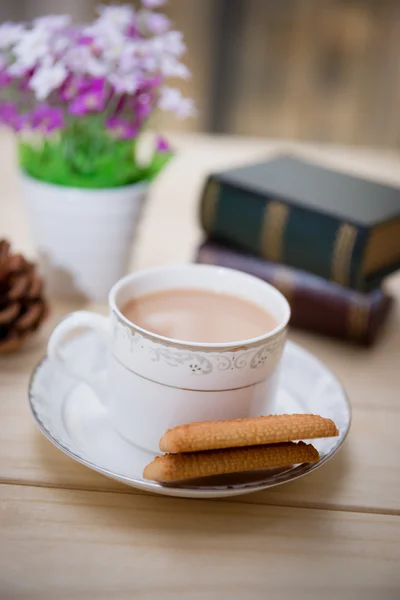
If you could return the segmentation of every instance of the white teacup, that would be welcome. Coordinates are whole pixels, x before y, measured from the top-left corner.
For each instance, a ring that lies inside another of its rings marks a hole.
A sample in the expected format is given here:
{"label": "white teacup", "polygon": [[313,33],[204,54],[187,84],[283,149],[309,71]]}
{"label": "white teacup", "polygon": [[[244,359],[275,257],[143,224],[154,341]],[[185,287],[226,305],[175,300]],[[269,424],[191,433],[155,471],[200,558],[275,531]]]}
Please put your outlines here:
{"label": "white teacup", "polygon": [[[205,265],[185,265],[161,267],[130,274],[115,284],[109,295],[110,317],[103,317],[92,312],[81,311],[72,313],[59,323],[51,335],[47,353],[72,375],[89,383],[97,393],[109,411],[110,419],[120,434],[125,438],[141,447],[159,453],[159,440],[168,428],[196,421],[242,418],[272,412],[279,370],[290,313],[289,305],[281,293],[270,285],[254,277],[235,270]],[[178,288],[210,290],[227,293],[251,301],[268,310],[276,319],[277,327],[260,337],[228,343],[196,343],[167,338],[147,331],[126,319],[120,309],[127,301],[149,293]],[[87,328],[97,331],[109,350],[106,371],[95,375],[83,364],[73,369],[63,358],[62,347],[65,339],[73,330]]]}

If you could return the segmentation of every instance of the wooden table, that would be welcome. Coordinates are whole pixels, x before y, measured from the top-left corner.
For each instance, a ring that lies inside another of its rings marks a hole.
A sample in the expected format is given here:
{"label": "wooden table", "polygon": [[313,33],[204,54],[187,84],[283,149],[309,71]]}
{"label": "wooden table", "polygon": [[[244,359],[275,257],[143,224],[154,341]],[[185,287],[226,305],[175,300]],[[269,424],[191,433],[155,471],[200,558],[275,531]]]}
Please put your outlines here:
{"label": "wooden table", "polygon": [[[386,600],[400,597],[400,313],[398,304],[379,344],[368,351],[304,333],[291,332],[291,338],[319,356],[342,380],[349,393],[354,412],[351,433],[342,451],[329,463],[306,478],[259,493],[221,501],[184,500],[147,495],[106,478],[74,462],[51,445],[38,431],[27,408],[28,375],[45,352],[46,338],[57,319],[79,305],[54,302],[52,318],[35,341],[17,355],[0,359],[0,599],[127,599],[136,598],[229,599],[296,598]],[[348,170],[400,184],[400,156],[370,150],[315,147],[231,138],[209,138],[201,136],[181,136],[175,140],[182,153],[154,185],[137,242],[133,268],[165,263],[190,261],[200,236],[196,216],[199,188],[206,171],[252,160],[288,147]],[[7,235],[21,251],[32,252],[25,215],[18,193],[14,162],[14,147],[8,135],[0,134],[0,235]],[[400,276],[393,276],[387,286],[400,297]]]}

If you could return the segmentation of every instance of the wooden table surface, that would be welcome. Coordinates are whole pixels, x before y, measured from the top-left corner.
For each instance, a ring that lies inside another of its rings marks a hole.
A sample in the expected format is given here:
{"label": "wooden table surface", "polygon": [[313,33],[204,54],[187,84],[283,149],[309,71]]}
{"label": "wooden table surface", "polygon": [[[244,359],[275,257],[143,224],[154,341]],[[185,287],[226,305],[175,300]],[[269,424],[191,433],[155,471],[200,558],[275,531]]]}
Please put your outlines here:
{"label": "wooden table surface", "polygon": [[[382,338],[374,348],[367,350],[292,330],[290,338],[318,355],[339,376],[348,391],[353,409],[353,425],[345,446],[333,460],[309,476],[284,486],[227,500],[185,500],[148,495],[101,476],[70,459],[52,445],[39,433],[28,410],[27,387],[30,373],[45,352],[47,336],[57,320],[80,304],[53,302],[53,315],[36,339],[16,355],[0,358],[0,599],[126,599],[136,598],[229,599],[296,598],[386,600],[400,597],[400,302],[396,306]],[[191,260],[201,234],[197,222],[197,205],[200,186],[207,171],[240,163],[289,148],[338,167],[400,185],[400,155],[371,150],[302,146],[247,139],[176,136],[176,145],[182,151],[153,187],[136,244],[132,268]],[[9,237],[17,249],[34,255],[25,214],[18,192],[13,144],[8,134],[0,133],[0,234]],[[400,275],[388,279],[387,287],[400,298]],[[104,313],[105,306],[91,306]]]}

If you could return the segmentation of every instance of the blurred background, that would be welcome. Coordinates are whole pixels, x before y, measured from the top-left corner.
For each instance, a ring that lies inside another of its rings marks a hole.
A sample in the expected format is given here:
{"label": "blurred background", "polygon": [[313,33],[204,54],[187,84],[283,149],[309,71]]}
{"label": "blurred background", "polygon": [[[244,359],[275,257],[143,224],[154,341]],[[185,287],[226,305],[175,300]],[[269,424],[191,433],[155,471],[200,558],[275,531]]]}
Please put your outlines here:
{"label": "blurred background", "polygon": [[[194,97],[199,111],[198,117],[181,122],[163,117],[163,126],[171,130],[195,131],[263,137],[392,148],[400,147],[400,1],[393,0],[169,0],[165,11],[184,34],[188,48],[186,60],[194,75],[182,91]],[[0,19],[29,19],[43,14],[69,12],[76,21],[93,18],[97,2],[93,0],[0,0]]]}

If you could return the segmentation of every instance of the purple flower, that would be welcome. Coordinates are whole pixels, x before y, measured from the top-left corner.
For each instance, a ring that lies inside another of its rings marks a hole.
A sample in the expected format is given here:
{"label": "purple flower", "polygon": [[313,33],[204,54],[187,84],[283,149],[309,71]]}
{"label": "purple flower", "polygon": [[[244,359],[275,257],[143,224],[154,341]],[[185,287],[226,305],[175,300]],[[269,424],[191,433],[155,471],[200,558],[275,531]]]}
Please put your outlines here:
{"label": "purple flower", "polygon": [[95,78],[85,87],[84,91],[77,96],[72,102],[69,107],[69,112],[76,116],[81,116],[91,112],[98,112],[104,109],[106,102],[107,93],[105,79],[103,78]]}
{"label": "purple flower", "polygon": [[124,109],[126,105],[127,101],[128,98],[126,94],[121,94],[123,95],[118,96],[117,104],[114,112],[115,112],[116,115],[120,114]]}
{"label": "purple flower", "polygon": [[6,69],[2,69],[0,72],[0,88],[3,88],[10,84],[12,80],[12,77],[7,73]]}
{"label": "purple flower", "polygon": [[4,102],[0,104],[0,122],[5,125],[13,127],[13,123],[14,123],[18,115],[17,108],[15,104],[11,102]]}
{"label": "purple flower", "polygon": [[[0,121],[18,131],[22,128],[37,129],[41,132],[49,132],[71,124],[71,135],[76,135],[72,122],[79,119],[88,120],[92,114],[98,116],[103,124],[106,119],[110,133],[124,140],[135,137],[156,109],[172,110],[179,116],[188,116],[194,112],[192,102],[184,98],[178,89],[167,88],[164,83],[168,77],[188,78],[188,69],[178,61],[185,49],[182,34],[172,30],[169,18],[157,10],[167,0],[141,0],[141,9],[133,9],[130,3],[99,7],[99,17],[91,24],[72,25],[69,15],[50,15],[25,24],[0,24],[0,93],[4,89],[2,105],[0,99]],[[167,151],[166,147],[161,144],[160,151]],[[4,101],[13,98],[12,102]]]}
{"label": "purple flower", "polygon": [[28,112],[22,115],[18,113],[17,106],[12,102],[7,101],[0,104],[0,123],[10,127],[16,132],[20,131],[27,123]]}
{"label": "purple flower", "polygon": [[61,128],[64,126],[64,118],[62,110],[59,108],[49,107],[51,106],[45,104],[40,105],[31,113],[30,118],[33,129],[39,129],[48,133]]}
{"label": "purple flower", "polygon": [[133,23],[131,23],[128,27],[126,31],[126,35],[130,38],[134,38],[138,36],[139,32],[135,24]]}
{"label": "purple flower", "polygon": [[13,121],[11,125],[14,131],[18,133],[20,131],[26,126],[29,125],[29,113],[24,113],[26,114],[21,114],[16,116]]}
{"label": "purple flower", "polygon": [[94,40],[93,36],[85,35],[83,35],[79,37],[77,42],[79,46],[80,45],[87,46],[91,46],[94,41]]}
{"label": "purple flower", "polygon": [[153,110],[152,96],[148,93],[140,93],[135,100],[133,105],[135,114],[140,122],[147,118]]}
{"label": "purple flower", "polygon": [[150,77],[143,83],[143,87],[144,89],[155,88],[159,87],[163,82],[163,78],[159,75],[154,75],[156,76]]}
{"label": "purple flower", "polygon": [[29,92],[30,90],[29,83],[31,78],[35,71],[35,69],[30,69],[30,70],[26,72],[24,76],[19,80],[18,89],[23,92]]}
{"label": "purple flower", "polygon": [[162,76],[158,76],[150,77],[141,80],[139,87],[136,94],[135,93],[134,101],[141,104],[146,105],[153,104],[154,96],[157,89],[163,82]]}
{"label": "purple flower", "polygon": [[81,75],[74,75],[70,74],[60,89],[60,98],[64,101],[69,102],[85,89],[85,78]]}
{"label": "purple flower", "polygon": [[120,139],[130,139],[134,138],[137,134],[137,129],[135,125],[131,122],[123,118],[116,116],[114,116],[109,118],[106,122],[106,126],[114,135]]}
{"label": "purple flower", "polygon": [[158,136],[156,143],[156,148],[157,152],[163,153],[164,152],[170,152],[171,149],[169,144],[167,140],[161,136]]}

